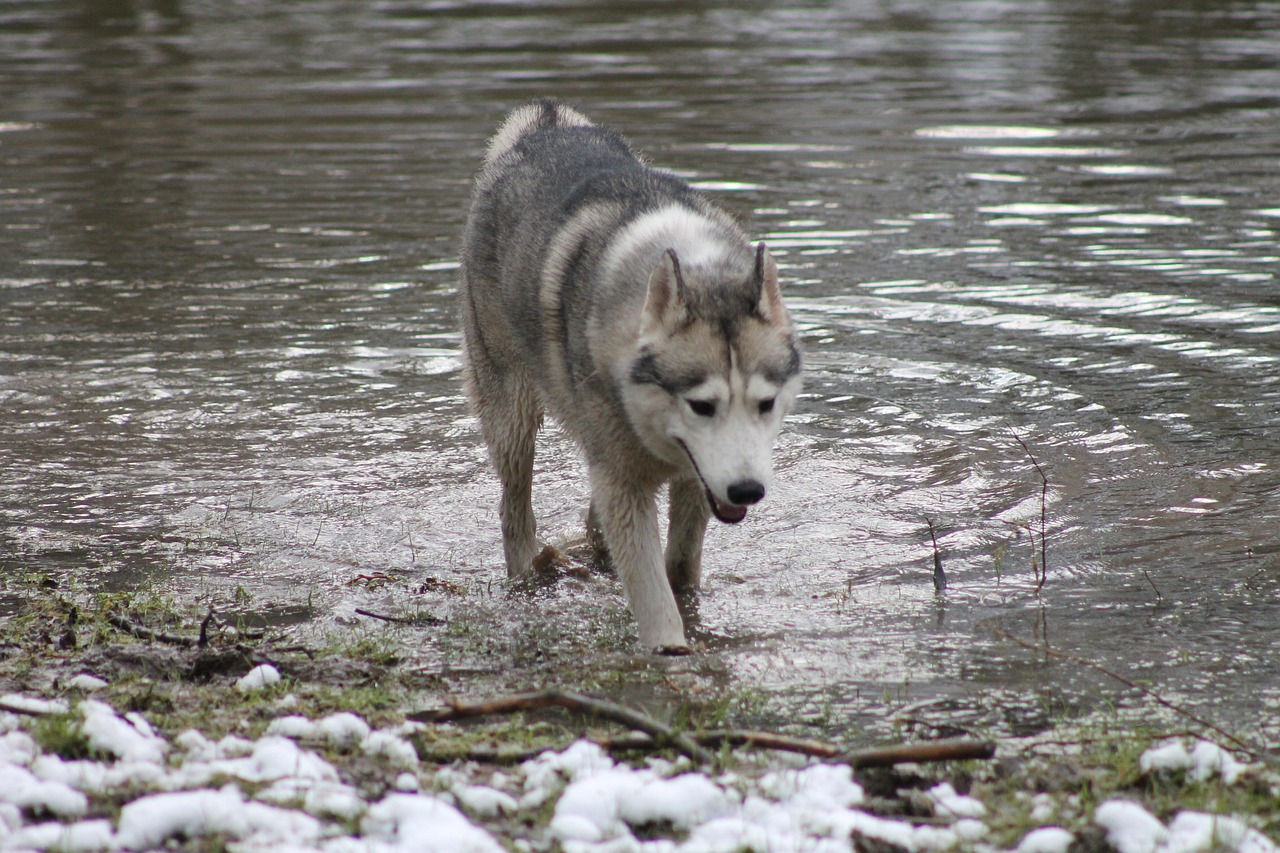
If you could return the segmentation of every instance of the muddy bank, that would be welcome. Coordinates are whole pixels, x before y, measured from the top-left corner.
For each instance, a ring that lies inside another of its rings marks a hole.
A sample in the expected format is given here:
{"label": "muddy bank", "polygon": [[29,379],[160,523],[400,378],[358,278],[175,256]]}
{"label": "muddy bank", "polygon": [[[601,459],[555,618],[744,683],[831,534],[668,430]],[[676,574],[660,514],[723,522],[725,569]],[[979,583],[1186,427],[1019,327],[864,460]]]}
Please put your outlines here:
{"label": "muddy bank", "polygon": [[[612,851],[818,850],[895,851],[1012,849],[1131,852],[1126,838],[1138,838],[1151,849],[1272,851],[1280,828],[1273,805],[1280,791],[1274,760],[1225,731],[1205,727],[1157,701],[1013,732],[1008,717],[941,725],[929,707],[909,710],[877,730],[854,731],[816,718],[785,718],[767,696],[728,679],[713,650],[677,659],[629,654],[581,634],[544,636],[537,651],[509,638],[477,639],[476,622],[460,627],[427,612],[415,587],[394,612],[360,608],[351,624],[254,625],[249,617],[141,596],[92,596],[45,581],[27,586],[24,603],[0,621],[0,750],[10,774],[32,779],[28,794],[0,791],[5,842],[26,849],[206,849],[213,839],[243,851],[276,844],[300,850],[430,849]],[[784,751],[724,745],[692,761],[671,743],[638,745],[631,727],[553,707],[450,723],[409,721],[461,698],[490,699],[536,685],[594,694],[690,737],[725,729],[765,729],[846,749],[872,741],[929,744],[945,733],[990,738],[998,746],[992,759],[852,769],[847,757],[819,759]],[[442,632],[458,662],[445,667],[418,643],[421,630]]]}

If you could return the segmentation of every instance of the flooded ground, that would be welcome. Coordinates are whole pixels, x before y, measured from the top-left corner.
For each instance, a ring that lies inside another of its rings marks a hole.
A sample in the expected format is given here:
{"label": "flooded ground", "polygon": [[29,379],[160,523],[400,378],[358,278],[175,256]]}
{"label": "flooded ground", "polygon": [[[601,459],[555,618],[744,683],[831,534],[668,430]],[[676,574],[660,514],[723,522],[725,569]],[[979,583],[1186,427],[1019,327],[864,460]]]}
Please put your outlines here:
{"label": "flooded ground", "polygon": [[[917,720],[934,729],[997,722],[1014,730],[1142,697],[1088,667],[1025,650],[1009,634],[1109,667],[1225,724],[1280,743],[1280,281],[1280,7],[1268,2],[863,2],[733,6],[704,3],[36,3],[0,5],[0,561],[11,611],[31,573],[113,590],[154,589],[285,623],[364,624],[354,611],[433,613],[448,625],[397,630],[439,672],[503,672],[512,684],[540,685],[547,659],[630,653],[634,635],[615,581],[575,576],[533,593],[504,590],[494,477],[461,397],[453,305],[459,236],[478,153],[506,109],[529,97],[556,94],[627,133],[652,159],[703,186],[774,248],[808,357],[807,390],[780,444],[777,493],[741,527],[712,529],[698,617],[701,658],[729,688],[760,695],[773,715],[835,729]],[[579,536],[587,494],[581,461],[560,433],[543,435],[535,503],[546,537],[562,543]],[[934,592],[932,522],[949,581],[944,595]],[[1037,596],[1043,513],[1047,579]]]}

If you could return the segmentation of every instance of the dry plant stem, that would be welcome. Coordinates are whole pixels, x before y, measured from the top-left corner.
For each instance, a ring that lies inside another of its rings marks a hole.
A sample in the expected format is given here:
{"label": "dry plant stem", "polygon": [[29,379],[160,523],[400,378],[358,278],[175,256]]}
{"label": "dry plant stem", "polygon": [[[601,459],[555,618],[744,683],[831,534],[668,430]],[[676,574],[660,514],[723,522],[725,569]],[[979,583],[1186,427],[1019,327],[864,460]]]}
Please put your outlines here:
{"label": "dry plant stem", "polygon": [[1158,704],[1199,725],[1215,733],[1231,744],[1233,749],[1237,749],[1254,758],[1260,755],[1259,751],[1216,724],[1199,716],[1190,710],[1166,699],[1157,692],[1119,673],[1093,661],[1068,653],[1055,650],[1047,646],[1035,644],[1018,637],[997,626],[995,630],[997,636],[1010,640],[1026,649],[1092,669],[1105,675],[1130,688],[1138,691],[1154,700]]}
{"label": "dry plant stem", "polygon": [[201,622],[199,634],[196,644],[198,648],[205,648],[208,644],[208,630],[215,618],[214,611],[211,606],[206,616]]}
{"label": "dry plant stem", "polygon": [[1010,425],[1010,431],[1013,437],[1025,452],[1042,481],[1042,487],[1040,503],[1040,538],[1041,552],[1040,569],[1037,574],[1036,595],[1040,594],[1047,579],[1047,541],[1046,537],[1047,523],[1047,492],[1049,483],[1046,475],[1028,446],[1015,430]]}
{"label": "dry plant stem", "polygon": [[668,744],[699,764],[715,764],[714,756],[687,736],[674,730],[645,714],[618,704],[566,691],[552,689],[543,692],[504,697],[487,702],[468,704],[455,700],[446,708],[409,714],[407,719],[423,722],[434,722],[559,707],[600,717],[648,734],[661,744]]}
{"label": "dry plant stem", "polygon": [[946,576],[943,567],[941,556],[936,537],[935,527],[931,519],[927,517],[925,518],[930,534],[933,547],[933,553],[934,571],[933,580],[936,592],[940,593],[945,591],[947,583]]}

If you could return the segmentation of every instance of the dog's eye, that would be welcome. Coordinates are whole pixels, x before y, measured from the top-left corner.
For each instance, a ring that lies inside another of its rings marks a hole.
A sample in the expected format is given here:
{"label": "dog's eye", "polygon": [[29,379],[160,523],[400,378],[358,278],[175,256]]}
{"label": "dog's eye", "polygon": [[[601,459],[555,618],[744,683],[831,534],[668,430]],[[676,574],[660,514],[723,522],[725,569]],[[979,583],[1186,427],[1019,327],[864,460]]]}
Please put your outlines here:
{"label": "dog's eye", "polygon": [[696,414],[702,417],[713,417],[716,412],[716,405],[713,401],[697,400],[687,400],[688,404],[691,410]]}
{"label": "dog's eye", "polygon": [[759,411],[762,414],[768,414],[773,410],[775,403],[775,398],[768,398],[760,401],[758,405]]}

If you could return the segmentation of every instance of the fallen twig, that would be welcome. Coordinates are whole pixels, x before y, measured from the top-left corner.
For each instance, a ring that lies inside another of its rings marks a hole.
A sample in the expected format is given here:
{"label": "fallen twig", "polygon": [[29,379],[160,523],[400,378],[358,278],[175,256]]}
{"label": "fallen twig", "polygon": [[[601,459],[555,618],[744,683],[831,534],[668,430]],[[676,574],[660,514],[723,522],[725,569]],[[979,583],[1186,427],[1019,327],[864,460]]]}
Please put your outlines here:
{"label": "fallen twig", "polygon": [[400,617],[376,613],[359,608],[355,608],[353,613],[366,617],[397,624],[418,625],[437,625],[444,624],[444,620],[430,615],[422,615],[411,617]]}
{"label": "fallen twig", "polygon": [[[944,740],[868,749],[846,750],[828,743],[766,732],[743,730],[714,730],[691,734],[678,733],[639,711],[607,701],[557,690],[550,690],[539,693],[515,695],[477,703],[464,703],[455,699],[446,707],[412,713],[407,718],[420,722],[439,722],[557,707],[588,713],[623,724],[644,734],[595,740],[601,747],[611,752],[649,750],[669,745],[699,763],[714,763],[714,758],[707,748],[736,747],[743,746],[797,753],[813,757],[846,762],[857,768],[887,767],[895,764],[990,759],[997,748],[993,742],[972,740]],[[532,756],[522,752],[470,749],[457,751],[437,750],[442,755],[493,761],[497,763],[514,763]]]}
{"label": "fallen twig", "polygon": [[841,754],[840,759],[857,768],[887,767],[904,763],[931,763],[964,760],[987,760],[995,756],[996,744],[990,741],[963,739],[949,739],[905,744],[887,747],[852,750]]}
{"label": "fallen twig", "polygon": [[[904,763],[932,763],[957,760],[984,760],[994,757],[996,746],[993,742],[964,739],[931,741],[884,747],[846,750],[828,743],[765,732],[734,730],[714,730],[690,735],[697,742],[706,747],[741,746],[789,752],[848,763],[856,768],[886,767]],[[651,749],[654,745],[652,740],[641,736],[598,741],[603,748],[610,751]]]}
{"label": "fallen twig", "polygon": [[[840,748],[826,743],[765,732],[738,730],[713,730],[689,735],[696,742],[705,747],[740,746],[751,747],[796,753],[821,758],[837,758],[841,753]],[[644,735],[597,740],[598,745],[611,752],[621,752],[653,749],[656,745],[653,739]]]}
{"label": "fallen twig", "polygon": [[515,765],[534,759],[543,753],[558,748],[553,746],[520,749],[484,747],[460,747],[456,748],[427,746],[418,741],[414,745],[420,761],[435,764],[449,764],[459,761],[472,761],[481,763],[503,765]]}
{"label": "fallen twig", "polygon": [[556,689],[541,692],[504,697],[487,702],[467,704],[454,699],[448,707],[408,714],[408,719],[421,722],[436,722],[559,707],[600,717],[648,734],[659,744],[669,745],[699,764],[713,764],[715,760],[713,755],[684,734],[677,732],[644,713],[618,704]]}
{"label": "fallen twig", "polygon": [[1008,632],[998,625],[994,629],[997,636],[1010,640],[1026,649],[1092,669],[1113,679],[1125,686],[1138,691],[1152,699],[1158,704],[1195,723],[1215,733],[1231,743],[1233,747],[1255,758],[1259,756],[1260,752],[1218,725],[1198,715],[1189,709],[1165,698],[1156,691],[1131,679],[1126,676],[1100,664],[1079,656],[1027,641]]}
{"label": "fallen twig", "polygon": [[126,618],[117,614],[107,613],[106,618],[108,623],[119,630],[145,640],[152,640],[185,647],[190,647],[197,644],[197,639],[191,637],[176,635],[154,630],[133,622]]}

